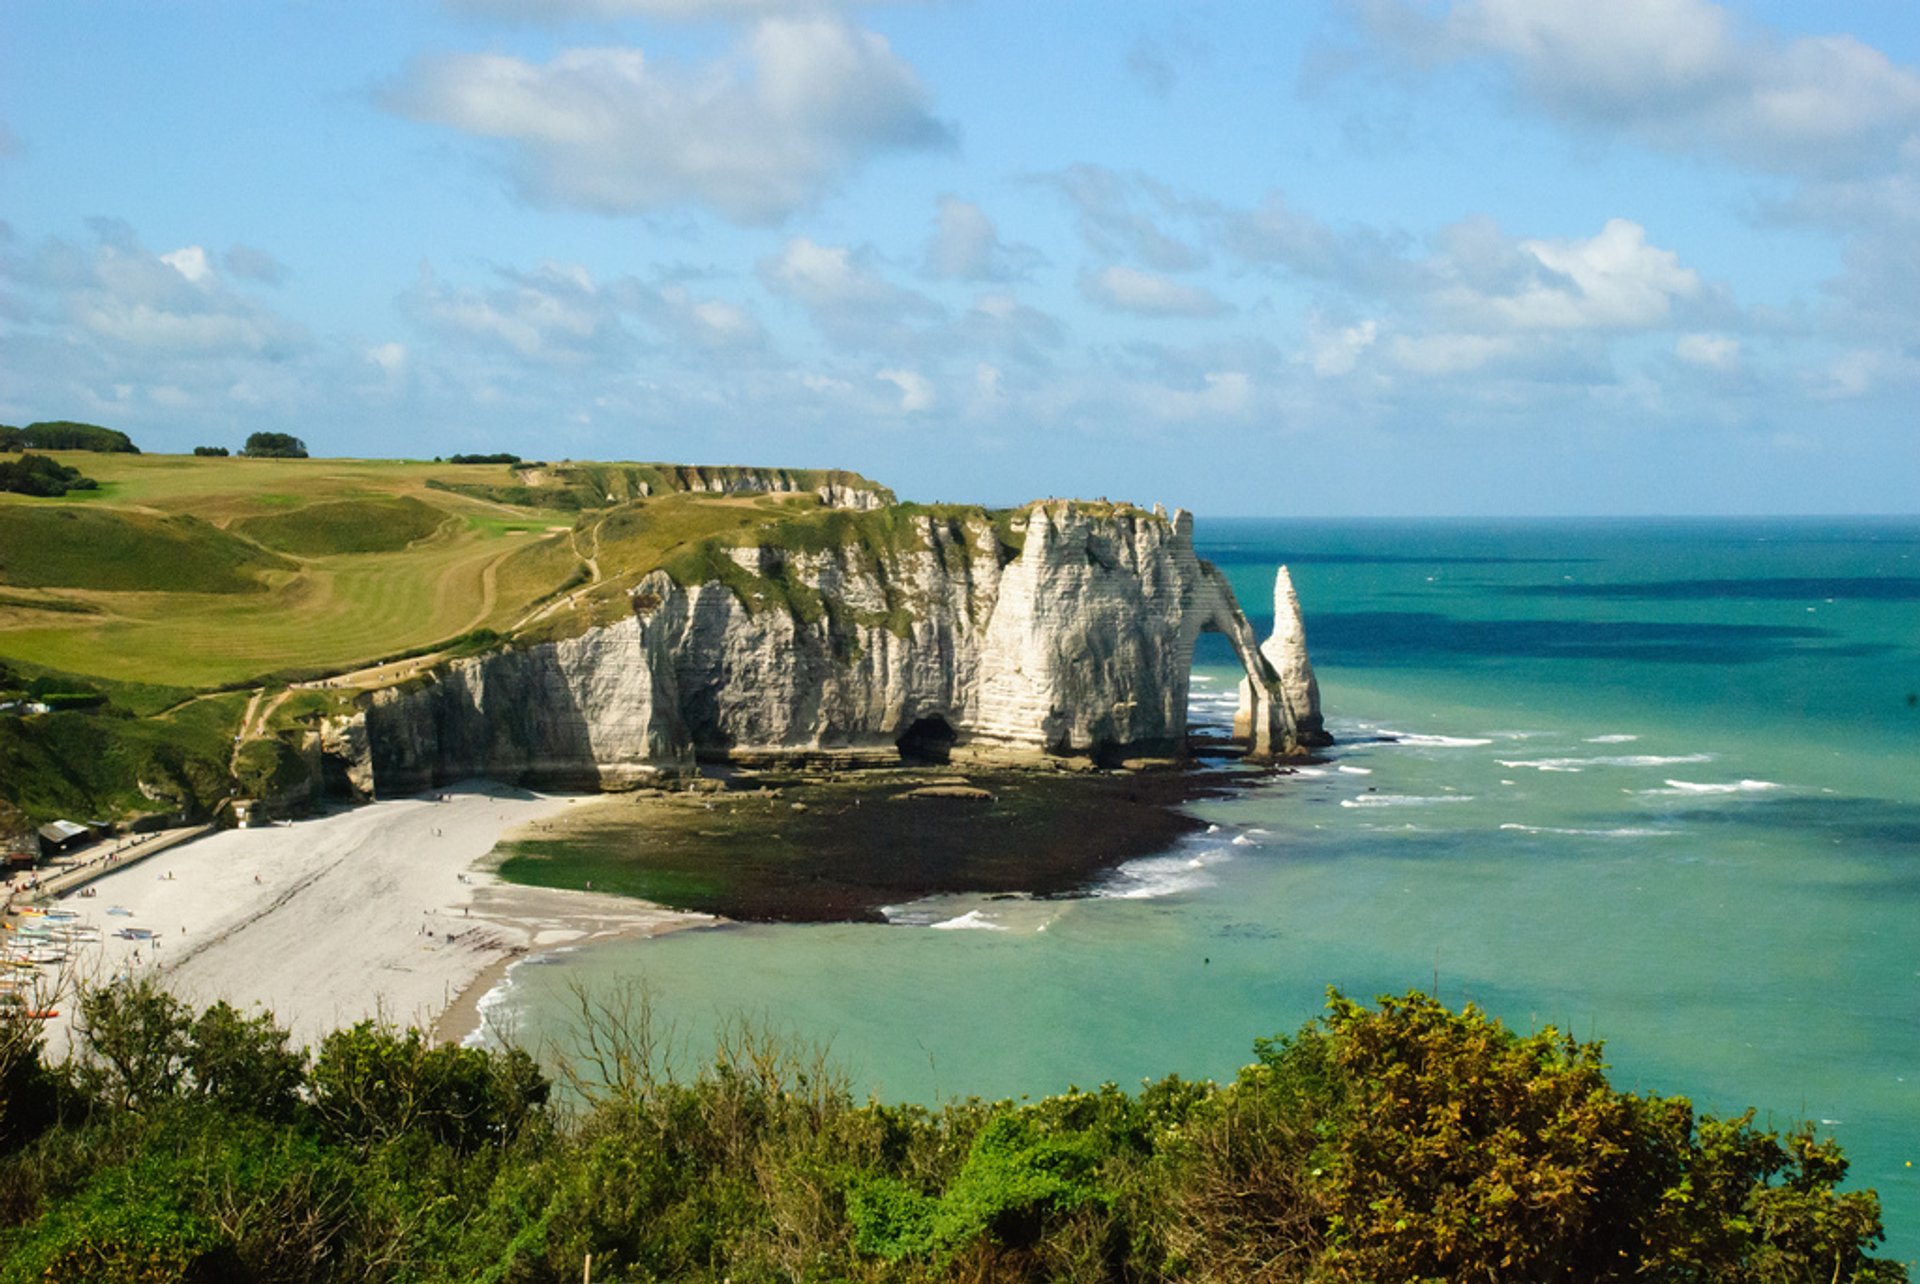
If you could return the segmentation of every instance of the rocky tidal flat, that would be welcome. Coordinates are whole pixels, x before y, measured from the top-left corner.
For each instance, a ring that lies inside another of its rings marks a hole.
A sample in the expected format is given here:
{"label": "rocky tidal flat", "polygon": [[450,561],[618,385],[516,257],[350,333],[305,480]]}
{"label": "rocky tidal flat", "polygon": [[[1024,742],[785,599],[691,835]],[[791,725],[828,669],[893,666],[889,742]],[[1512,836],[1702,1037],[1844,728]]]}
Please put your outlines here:
{"label": "rocky tidal flat", "polygon": [[899,769],[826,774],[738,773],[721,792],[642,792],[575,807],[523,829],[500,848],[502,878],[528,884],[626,894],[671,907],[753,922],[884,921],[882,907],[937,893],[1072,895],[1086,888],[1101,870],[1160,851],[1205,826],[1182,805],[1231,792],[1237,773],[1216,769],[1122,772],[1007,770],[961,772]]}

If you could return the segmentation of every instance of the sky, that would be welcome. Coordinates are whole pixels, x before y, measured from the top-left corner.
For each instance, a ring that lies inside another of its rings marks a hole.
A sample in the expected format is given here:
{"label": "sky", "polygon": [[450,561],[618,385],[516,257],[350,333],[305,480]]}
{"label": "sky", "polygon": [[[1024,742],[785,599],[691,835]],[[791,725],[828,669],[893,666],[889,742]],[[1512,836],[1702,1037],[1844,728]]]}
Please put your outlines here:
{"label": "sky", "polygon": [[1920,12],[1910,1],[1691,0],[450,0],[10,0],[0,8],[0,422],[74,418],[124,429],[150,452],[240,444],[250,431],[292,432],[317,455],[430,458],[455,453],[856,468],[912,499],[1010,503],[1047,495],[1123,498],[1219,515],[1334,516],[1916,513],[1920,505]]}

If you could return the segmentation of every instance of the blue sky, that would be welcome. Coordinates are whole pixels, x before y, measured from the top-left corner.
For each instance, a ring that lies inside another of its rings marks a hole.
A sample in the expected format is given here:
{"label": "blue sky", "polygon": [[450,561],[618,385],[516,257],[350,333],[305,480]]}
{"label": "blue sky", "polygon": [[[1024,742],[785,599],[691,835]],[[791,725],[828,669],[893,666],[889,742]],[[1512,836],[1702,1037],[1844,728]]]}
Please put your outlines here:
{"label": "blue sky", "polygon": [[127,429],[151,451],[237,443],[251,430],[295,432],[318,454],[429,457],[457,452],[850,466],[914,498],[1011,502],[1046,494],[1110,495],[1222,514],[1331,515],[1920,512],[1920,18],[1907,0],[1828,6],[1695,0],[1161,0],[895,0],[395,0],[391,4],[15,0],[0,11],[0,422],[80,418]]}

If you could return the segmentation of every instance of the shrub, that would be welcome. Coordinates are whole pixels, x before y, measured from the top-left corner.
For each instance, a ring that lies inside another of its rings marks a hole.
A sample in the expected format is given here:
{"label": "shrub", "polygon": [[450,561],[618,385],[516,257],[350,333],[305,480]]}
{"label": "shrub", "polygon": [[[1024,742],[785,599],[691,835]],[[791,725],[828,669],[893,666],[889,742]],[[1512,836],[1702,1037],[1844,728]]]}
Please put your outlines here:
{"label": "shrub", "polygon": [[454,1045],[431,1046],[417,1027],[402,1032],[369,1019],[325,1037],[310,1076],[313,1109],[328,1137],[356,1143],[379,1143],[414,1134],[463,1151],[511,1139],[550,1093],[550,1084],[529,1055],[519,1048],[500,1053]]}
{"label": "shrub", "polygon": [[193,456],[207,458],[221,458],[228,457],[230,453],[227,447],[221,446],[202,446],[193,447]]}
{"label": "shrub", "polygon": [[98,484],[75,469],[45,456],[23,454],[16,460],[0,462],[0,491],[43,497],[59,497],[71,491],[96,489]]}
{"label": "shrub", "polygon": [[247,1017],[222,1000],[207,1008],[193,1023],[185,1060],[197,1094],[229,1111],[281,1122],[293,1118],[306,1068],[305,1052],[289,1047],[289,1032],[277,1026],[269,1012]]}

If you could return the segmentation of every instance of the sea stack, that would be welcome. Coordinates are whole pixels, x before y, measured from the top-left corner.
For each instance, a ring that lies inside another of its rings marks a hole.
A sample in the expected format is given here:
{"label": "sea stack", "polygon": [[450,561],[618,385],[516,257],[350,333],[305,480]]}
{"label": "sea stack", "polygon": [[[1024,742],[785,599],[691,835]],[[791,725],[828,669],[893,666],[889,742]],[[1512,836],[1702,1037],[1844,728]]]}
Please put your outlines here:
{"label": "sea stack", "polygon": [[1301,745],[1318,747],[1334,743],[1324,728],[1319,691],[1307,647],[1305,625],[1298,597],[1288,568],[1283,565],[1277,571],[1274,592],[1274,624],[1272,633],[1261,646],[1261,652],[1276,673],[1293,722],[1297,739]]}

